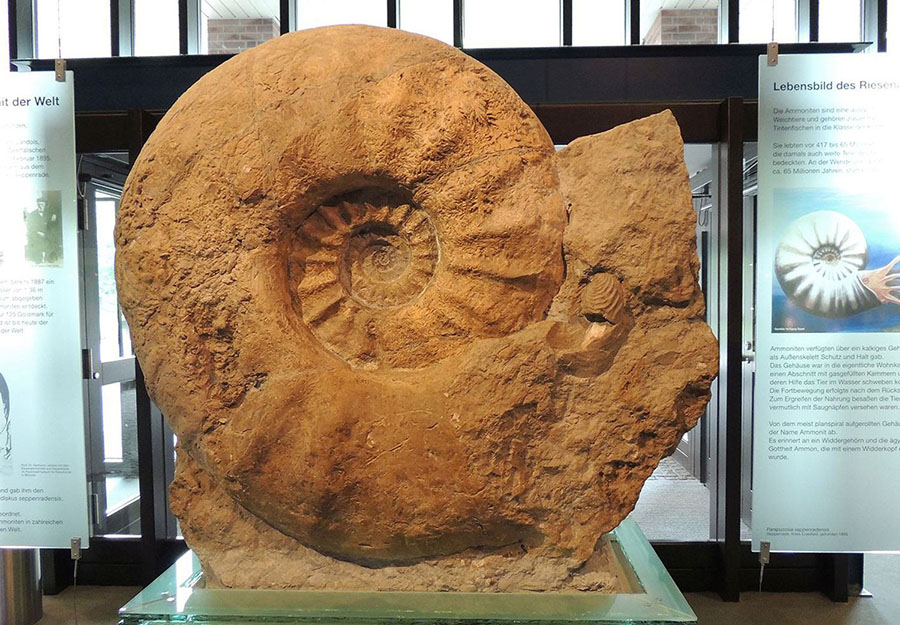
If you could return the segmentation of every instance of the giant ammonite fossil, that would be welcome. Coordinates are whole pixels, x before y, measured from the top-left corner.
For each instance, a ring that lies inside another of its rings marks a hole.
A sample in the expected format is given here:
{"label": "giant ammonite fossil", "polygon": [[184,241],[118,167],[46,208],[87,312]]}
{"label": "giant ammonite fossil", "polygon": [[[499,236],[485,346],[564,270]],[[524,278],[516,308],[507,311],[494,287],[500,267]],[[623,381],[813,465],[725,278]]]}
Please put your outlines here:
{"label": "giant ammonite fossil", "polygon": [[[700,416],[716,366],[716,345],[702,319],[690,199],[677,125],[668,113],[573,144],[559,156],[541,123],[510,87],[483,65],[448,45],[393,29],[346,25],[289,34],[237,56],[202,78],[178,100],[146,143],[127,180],[116,228],[118,291],[149,391],[178,436],[178,465],[171,503],[211,579],[226,585],[310,585],[335,561],[333,586],[393,587],[398,579],[426,579],[421,563],[464,563],[473,550],[509,558],[560,557],[574,570],[590,556],[600,536],[624,518],[656,463]],[[616,177],[598,171],[609,154],[623,173]],[[598,202],[577,200],[585,183],[595,189]],[[291,567],[315,558],[310,575]],[[364,575],[393,566],[380,582]],[[485,569],[468,568],[476,578],[489,579]]]}
{"label": "giant ammonite fossil", "polygon": [[782,289],[790,301],[811,314],[827,318],[847,317],[887,303],[900,304],[900,273],[893,270],[900,259],[899,255],[882,268],[866,270],[869,254],[865,236],[857,224],[844,214],[824,209],[804,215],[789,224],[776,249],[775,274]]}

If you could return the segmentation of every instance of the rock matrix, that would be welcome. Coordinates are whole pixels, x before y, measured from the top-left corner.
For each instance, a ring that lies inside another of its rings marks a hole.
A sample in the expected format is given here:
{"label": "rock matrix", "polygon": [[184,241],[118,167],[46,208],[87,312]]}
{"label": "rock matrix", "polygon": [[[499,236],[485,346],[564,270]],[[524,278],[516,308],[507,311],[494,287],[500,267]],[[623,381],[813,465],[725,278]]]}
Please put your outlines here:
{"label": "rock matrix", "polygon": [[645,478],[701,416],[717,366],[717,346],[703,318],[691,199],[678,127],[669,112],[575,141],[559,153],[533,113],[498,76],[460,51],[430,39],[393,29],[345,26],[292,33],[236,56],[202,78],[177,101],[148,141],[128,177],[116,229],[118,290],[148,389],[178,437],[177,473],[170,498],[186,539],[200,558],[210,584],[237,587],[492,591],[609,589],[616,585],[597,543],[632,510]]}

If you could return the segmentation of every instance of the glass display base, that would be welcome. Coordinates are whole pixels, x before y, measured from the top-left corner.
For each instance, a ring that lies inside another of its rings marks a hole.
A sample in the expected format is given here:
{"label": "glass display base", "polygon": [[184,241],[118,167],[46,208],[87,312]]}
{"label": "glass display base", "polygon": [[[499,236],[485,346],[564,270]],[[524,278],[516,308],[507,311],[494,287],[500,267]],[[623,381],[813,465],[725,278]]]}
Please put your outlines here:
{"label": "glass display base", "polygon": [[343,623],[361,625],[406,622],[417,625],[471,622],[521,623],[634,624],[672,624],[697,623],[696,617],[638,526],[629,518],[607,536],[621,573],[629,588],[628,592],[610,593],[581,592],[509,593],[319,591],[287,590],[209,589],[203,587],[202,572],[198,561],[192,552],[187,553],[145,589],[119,610],[120,625],[157,625],[188,622],[212,625],[232,625],[254,623],[300,624]]}

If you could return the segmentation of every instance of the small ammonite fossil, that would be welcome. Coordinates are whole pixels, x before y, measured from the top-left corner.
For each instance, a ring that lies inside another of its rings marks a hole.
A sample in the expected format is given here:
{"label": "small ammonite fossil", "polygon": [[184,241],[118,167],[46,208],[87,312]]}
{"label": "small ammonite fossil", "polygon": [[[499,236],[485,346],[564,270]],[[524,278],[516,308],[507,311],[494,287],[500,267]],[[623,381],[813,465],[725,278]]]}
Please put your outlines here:
{"label": "small ammonite fossil", "polygon": [[562,366],[574,375],[585,376],[595,376],[606,370],[627,338],[634,321],[626,305],[625,292],[617,277],[609,273],[595,273],[582,287],[577,306],[578,319],[572,318],[573,323],[556,323],[548,333],[548,340],[557,352]]}
{"label": "small ammonite fossil", "polygon": [[865,271],[869,256],[868,246],[864,235],[858,225],[845,215],[834,211],[817,211],[798,218],[789,225],[780,241],[775,254],[775,275],[787,298],[806,312],[820,317],[831,318],[847,317],[887,303],[900,304],[900,273],[892,271],[900,259],[899,255],[884,267]]}
{"label": "small ammonite fossil", "polygon": [[581,299],[581,314],[591,322],[604,321],[615,324],[621,323],[628,317],[625,308],[625,294],[620,282],[614,275],[607,273],[597,273],[592,276],[587,284],[583,288]]}

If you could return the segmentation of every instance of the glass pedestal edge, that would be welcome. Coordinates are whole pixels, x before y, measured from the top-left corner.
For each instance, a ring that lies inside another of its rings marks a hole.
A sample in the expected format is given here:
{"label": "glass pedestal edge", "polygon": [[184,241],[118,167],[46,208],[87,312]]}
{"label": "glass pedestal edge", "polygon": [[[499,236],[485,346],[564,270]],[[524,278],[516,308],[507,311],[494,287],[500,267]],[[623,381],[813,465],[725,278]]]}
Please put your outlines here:
{"label": "glass pedestal edge", "polygon": [[695,615],[636,523],[628,518],[607,536],[631,587],[630,592],[610,593],[582,592],[510,593],[324,591],[224,589],[202,588],[202,570],[193,552],[188,552],[158,578],[119,610],[120,625],[159,625],[171,623],[203,623],[208,625],[330,623],[352,623],[356,625],[382,625],[406,622],[412,624],[506,623],[527,624],[567,623],[612,625],[622,623],[672,624],[697,623]]}

